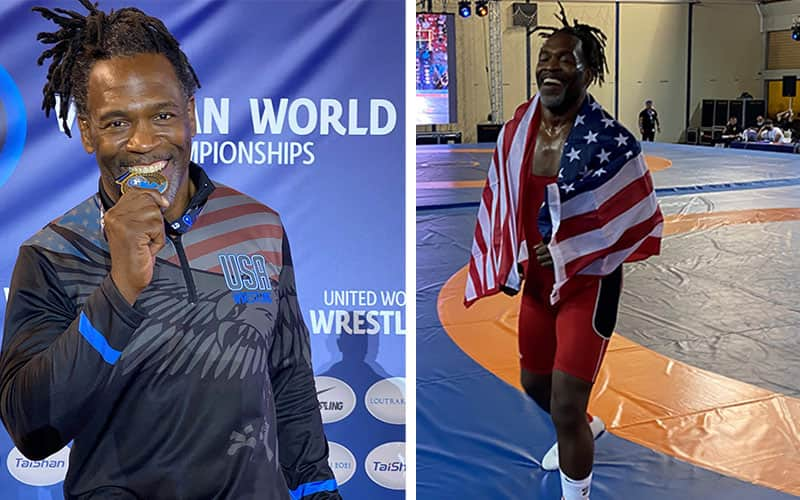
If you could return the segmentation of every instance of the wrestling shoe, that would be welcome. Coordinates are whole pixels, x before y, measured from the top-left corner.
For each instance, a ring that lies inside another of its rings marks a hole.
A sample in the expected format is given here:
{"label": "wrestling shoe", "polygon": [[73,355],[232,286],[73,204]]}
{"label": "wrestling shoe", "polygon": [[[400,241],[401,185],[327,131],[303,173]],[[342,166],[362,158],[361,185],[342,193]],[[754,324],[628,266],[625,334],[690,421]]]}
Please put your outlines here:
{"label": "wrestling shoe", "polygon": [[[558,443],[556,442],[548,451],[543,458],[541,466],[545,470],[550,471],[559,470]],[[605,430],[605,424],[599,417],[593,416],[590,422],[590,427],[594,439],[597,439]]]}

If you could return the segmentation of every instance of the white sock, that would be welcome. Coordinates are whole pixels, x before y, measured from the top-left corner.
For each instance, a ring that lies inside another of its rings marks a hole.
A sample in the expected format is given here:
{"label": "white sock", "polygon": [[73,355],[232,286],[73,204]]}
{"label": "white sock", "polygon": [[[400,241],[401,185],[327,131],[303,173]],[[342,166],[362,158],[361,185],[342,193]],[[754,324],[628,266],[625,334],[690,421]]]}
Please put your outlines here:
{"label": "white sock", "polygon": [[586,478],[579,480],[575,480],[570,478],[560,471],[563,500],[589,500],[591,484],[592,475],[591,471]]}

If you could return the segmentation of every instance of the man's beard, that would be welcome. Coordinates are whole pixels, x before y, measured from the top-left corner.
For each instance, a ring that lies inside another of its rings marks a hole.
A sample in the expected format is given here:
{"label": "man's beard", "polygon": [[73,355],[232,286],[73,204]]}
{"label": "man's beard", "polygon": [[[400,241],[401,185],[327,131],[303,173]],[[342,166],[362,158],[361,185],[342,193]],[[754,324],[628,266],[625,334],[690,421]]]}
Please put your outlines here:
{"label": "man's beard", "polygon": [[573,81],[569,86],[565,87],[558,95],[554,95],[540,94],[542,105],[554,114],[557,115],[563,114],[576,104],[581,97],[581,89]]}

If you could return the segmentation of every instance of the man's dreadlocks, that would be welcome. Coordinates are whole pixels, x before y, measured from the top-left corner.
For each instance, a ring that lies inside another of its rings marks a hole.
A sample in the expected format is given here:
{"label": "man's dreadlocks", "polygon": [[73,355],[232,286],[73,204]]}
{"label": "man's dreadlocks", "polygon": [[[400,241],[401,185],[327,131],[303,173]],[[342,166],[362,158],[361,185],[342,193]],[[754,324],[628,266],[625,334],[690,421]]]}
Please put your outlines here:
{"label": "man's dreadlocks", "polygon": [[57,32],[50,33],[44,32],[38,34],[37,39],[43,43],[55,45],[42,53],[36,62],[41,66],[47,58],[52,58],[43,92],[44,97],[42,107],[47,116],[56,106],[56,95],[60,95],[60,106],[58,112],[62,118],[63,128],[68,137],[72,137],[67,122],[68,110],[72,97],[80,114],[85,114],[89,73],[95,61],[118,57],[123,57],[146,53],[162,54],[171,62],[186,97],[192,96],[200,84],[195,72],[176,40],[161,21],[135,8],[126,8],[106,14],[88,0],[78,0],[90,12],[85,16],[74,11],[58,8],[52,10],[42,7],[34,7],[33,11],[40,13],[43,17],[56,23],[60,28]]}
{"label": "man's dreadlocks", "polygon": [[600,29],[589,25],[579,23],[576,18],[571,26],[563,6],[559,0],[560,14],[555,16],[563,25],[559,27],[537,26],[533,32],[540,32],[541,38],[549,38],[554,35],[560,33],[565,33],[574,36],[580,40],[585,63],[586,63],[593,74],[593,78],[600,86],[604,81],[604,75],[608,70],[606,56],[605,57],[606,36]]}

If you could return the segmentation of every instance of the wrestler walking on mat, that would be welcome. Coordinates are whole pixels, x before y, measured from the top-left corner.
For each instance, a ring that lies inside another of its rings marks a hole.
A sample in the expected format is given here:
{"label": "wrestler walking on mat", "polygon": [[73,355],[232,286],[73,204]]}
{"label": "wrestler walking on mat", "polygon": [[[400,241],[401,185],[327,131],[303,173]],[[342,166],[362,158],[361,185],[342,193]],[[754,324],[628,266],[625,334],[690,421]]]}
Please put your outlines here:
{"label": "wrestler walking on mat", "polygon": [[501,291],[515,294],[524,280],[519,326],[521,381],[526,393],[552,417],[558,441],[544,457],[542,468],[560,471],[564,500],[589,499],[595,438],[606,428],[600,419],[587,414],[588,400],[616,321],[622,282],[622,263],[640,260],[659,253],[662,219],[639,143],[627,129],[610,117],[586,90],[593,82],[603,83],[606,68],[605,35],[597,28],[576,22],[570,25],[562,6],[559,28],[545,27],[536,28],[546,40],[540,52],[536,72],[539,94],[519,107],[500,133],[478,217],[465,300],[467,305],[482,297]]}

